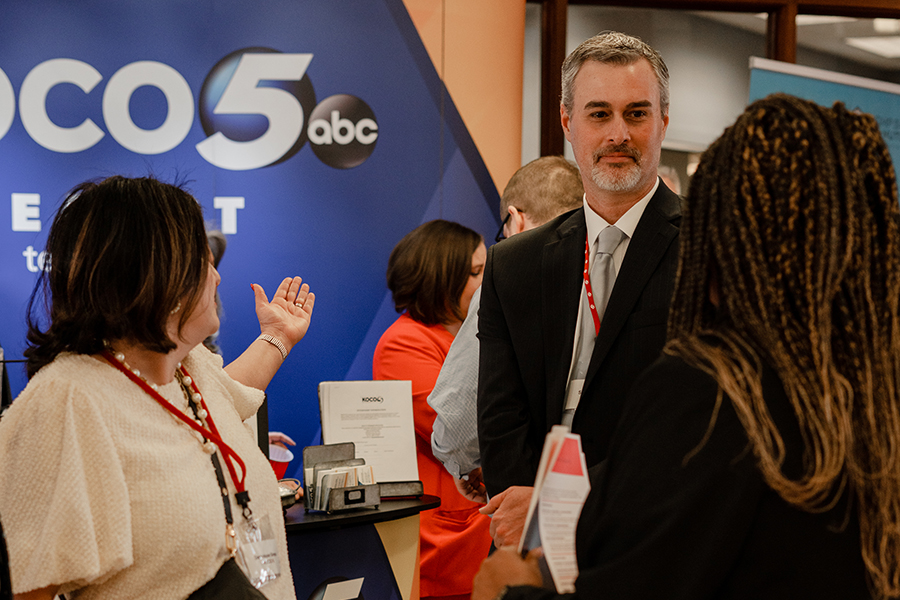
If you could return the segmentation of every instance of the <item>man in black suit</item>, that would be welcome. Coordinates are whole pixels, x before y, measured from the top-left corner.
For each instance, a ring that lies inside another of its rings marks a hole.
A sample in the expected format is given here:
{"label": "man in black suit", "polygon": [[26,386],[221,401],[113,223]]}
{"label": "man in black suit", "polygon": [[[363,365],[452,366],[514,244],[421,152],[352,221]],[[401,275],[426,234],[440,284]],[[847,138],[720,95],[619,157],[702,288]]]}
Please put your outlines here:
{"label": "man in black suit", "polygon": [[[479,318],[480,357],[478,403],[478,427],[484,479],[491,501],[482,511],[493,515],[491,530],[496,546],[518,543],[546,432],[563,421],[580,435],[589,468],[603,460],[627,393],[636,376],[657,358],[665,341],[667,316],[677,265],[680,199],[660,182],[656,172],[668,122],[668,70],[658,53],[638,39],[618,33],[603,33],[589,39],[569,55],[564,64],[561,123],[581,171],[585,190],[584,207],[491,248],[487,259]],[[611,252],[615,273],[605,279],[612,288],[605,311],[599,296],[596,308],[585,279],[587,256],[592,265],[599,232],[613,225],[624,234]]]}

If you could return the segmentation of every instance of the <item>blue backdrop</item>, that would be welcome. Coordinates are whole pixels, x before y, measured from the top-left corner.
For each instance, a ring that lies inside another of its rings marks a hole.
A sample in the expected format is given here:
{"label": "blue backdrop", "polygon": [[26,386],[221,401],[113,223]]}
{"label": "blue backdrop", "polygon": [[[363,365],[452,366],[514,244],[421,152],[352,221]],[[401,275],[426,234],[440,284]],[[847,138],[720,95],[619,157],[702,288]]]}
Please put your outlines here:
{"label": "blue backdrop", "polygon": [[[10,203],[0,214],[0,338],[8,359],[20,358],[25,345],[25,306],[37,276],[49,222],[65,192],[82,180],[118,174],[137,176],[151,173],[165,180],[183,179],[204,208],[211,227],[224,229],[229,244],[220,268],[224,313],[219,341],[227,363],[259,335],[250,283],[260,283],[270,296],[284,276],[297,274],[309,283],[317,298],[312,327],[268,388],[270,426],[293,437],[302,446],[313,440],[319,429],[316,389],[319,381],[371,378],[371,356],[378,337],[396,317],[384,282],[388,254],[402,236],[424,221],[439,217],[467,224],[490,241],[498,226],[498,193],[461,119],[434,68],[401,0],[268,1],[262,4],[233,0],[127,2],[120,0],[18,0],[5,2],[0,36],[0,203]],[[21,364],[9,368],[14,396],[27,384]]]}
{"label": "blue backdrop", "polygon": [[751,61],[750,103],[773,93],[781,92],[797,96],[828,107],[839,101],[843,102],[849,109],[857,109],[873,115],[878,122],[880,131],[890,151],[895,167],[900,154],[900,85],[886,82],[754,57]]}

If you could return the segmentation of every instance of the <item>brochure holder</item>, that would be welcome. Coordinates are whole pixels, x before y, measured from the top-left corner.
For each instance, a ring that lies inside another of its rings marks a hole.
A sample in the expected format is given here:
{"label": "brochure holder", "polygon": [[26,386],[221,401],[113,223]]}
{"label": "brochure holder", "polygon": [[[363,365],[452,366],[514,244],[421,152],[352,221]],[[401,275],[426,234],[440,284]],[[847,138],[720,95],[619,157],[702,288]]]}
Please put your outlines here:
{"label": "brochure holder", "polygon": [[[316,488],[320,471],[342,467],[354,467],[366,465],[364,459],[355,457],[355,446],[351,441],[345,443],[305,447],[303,451],[304,485],[304,507],[306,511],[323,509],[316,508],[316,502],[321,492]],[[328,489],[328,500],[323,511],[329,513],[359,508],[379,506],[381,500],[378,484],[368,484]]]}
{"label": "brochure holder", "polygon": [[[379,506],[382,498],[419,497],[424,495],[423,485],[421,481],[404,481],[398,482],[370,483],[352,486],[327,489],[328,499],[324,512],[331,513],[360,508]],[[320,472],[341,467],[358,467],[365,466],[365,459],[355,457],[355,446],[352,441],[343,443],[304,447],[303,452],[304,484],[304,507],[307,513],[312,510],[323,511],[314,505],[320,493],[317,487]]]}
{"label": "brochure holder", "polygon": [[424,495],[423,483],[417,480],[415,481],[385,482],[379,483],[381,498],[400,498],[413,497],[418,498]]}

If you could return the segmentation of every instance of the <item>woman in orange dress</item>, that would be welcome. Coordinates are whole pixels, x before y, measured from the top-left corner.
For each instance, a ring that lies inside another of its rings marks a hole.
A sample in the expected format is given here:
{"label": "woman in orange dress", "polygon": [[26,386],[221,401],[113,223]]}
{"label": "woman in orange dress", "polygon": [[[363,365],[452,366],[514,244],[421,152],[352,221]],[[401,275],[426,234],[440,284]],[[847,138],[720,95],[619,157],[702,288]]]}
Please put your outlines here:
{"label": "woman in orange dress", "polygon": [[475,573],[490,548],[489,518],[478,512],[479,504],[469,501],[459,494],[452,477],[432,454],[431,437],[435,414],[427,401],[455,335],[466,316],[471,298],[480,285],[486,257],[486,248],[479,234],[459,224],[442,220],[435,220],[423,224],[405,236],[392,251],[388,264],[387,281],[397,311],[403,314],[384,332],[375,350],[373,362],[373,378],[377,380],[411,380],[418,469],[426,494],[441,497],[441,507],[421,513],[420,530],[420,592],[422,598],[469,598]]}

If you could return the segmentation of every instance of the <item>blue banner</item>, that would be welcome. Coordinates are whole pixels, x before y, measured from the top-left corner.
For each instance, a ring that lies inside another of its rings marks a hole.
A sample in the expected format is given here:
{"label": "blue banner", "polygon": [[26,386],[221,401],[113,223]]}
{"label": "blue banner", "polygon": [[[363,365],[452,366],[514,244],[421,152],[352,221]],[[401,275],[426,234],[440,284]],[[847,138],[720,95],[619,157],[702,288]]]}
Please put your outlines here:
{"label": "blue banner", "polygon": [[888,146],[895,165],[900,155],[900,85],[896,84],[765,59],[751,58],[750,103],[772,93],[781,92],[797,96],[828,107],[840,100],[850,109],[857,109],[873,115],[878,122],[880,131]]}
{"label": "blue banner", "polygon": [[[270,296],[284,276],[301,275],[317,296],[312,326],[269,387],[269,426],[307,445],[319,429],[317,383],[324,380],[369,379],[375,342],[395,317],[385,282],[386,259],[399,238],[423,222],[437,217],[462,222],[490,240],[497,229],[499,196],[483,162],[432,63],[401,0],[331,0],[324,2],[216,0],[212,2],[91,0],[14,0],[5,3],[0,29],[0,203],[10,203],[0,214],[0,341],[8,359],[20,358],[25,347],[25,306],[43,262],[42,251],[51,217],[68,190],[83,180],[119,174],[184,181],[203,206],[211,228],[223,229],[229,242],[220,266],[223,313],[219,340],[226,363],[234,358],[259,334],[250,283],[260,283]],[[21,365],[11,365],[10,375],[14,396],[27,383]]]}

